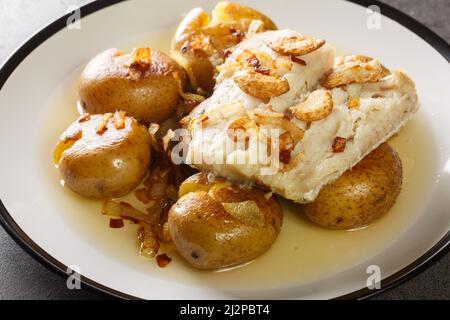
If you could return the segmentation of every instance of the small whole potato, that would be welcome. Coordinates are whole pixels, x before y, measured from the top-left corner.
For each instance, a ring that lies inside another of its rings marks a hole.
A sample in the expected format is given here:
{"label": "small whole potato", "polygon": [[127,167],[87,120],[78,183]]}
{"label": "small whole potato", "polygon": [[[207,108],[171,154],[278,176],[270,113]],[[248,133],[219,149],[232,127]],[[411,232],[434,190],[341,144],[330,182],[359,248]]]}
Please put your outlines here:
{"label": "small whole potato", "polygon": [[184,70],[172,59],[160,51],[144,48],[134,49],[132,54],[125,54],[121,51],[116,49],[110,49],[101,53],[88,63],[81,75],[78,88],[78,93],[80,102],[86,112],[93,114],[112,112],[123,109],[129,115],[145,123],[158,123],[168,119],[173,114],[180,99],[180,92],[185,88],[186,76]]}
{"label": "small whole potato", "polygon": [[193,9],[183,20],[179,26],[173,42],[171,56],[184,67],[187,72],[192,87],[199,93],[208,95],[211,94],[215,84],[216,67],[223,63],[230,49],[243,40],[250,26],[253,21],[259,21],[258,27],[255,31],[260,32],[277,29],[276,25],[265,15],[253,9],[243,5],[231,2],[219,2],[212,12],[212,18],[207,12],[200,8]]}
{"label": "small whole potato", "polygon": [[113,114],[93,115],[85,114],[73,123],[69,127],[61,136],[54,152],[54,161],[58,166],[61,175],[66,185],[75,192],[85,197],[99,199],[105,199],[119,197],[128,193],[138,186],[147,173],[151,157],[149,133],[144,126],[139,124],[134,118],[125,116],[124,112],[117,112]]}
{"label": "small whole potato", "polygon": [[170,210],[168,220],[169,231],[173,242],[179,252],[190,264],[199,269],[218,269],[245,263],[258,257],[268,250],[275,240],[280,231],[283,218],[281,208],[275,199],[266,197],[265,193],[259,189],[234,187],[225,182],[215,183],[206,182],[207,179],[202,172],[186,180],[187,185],[181,187],[180,194],[185,193]]}
{"label": "small whole potato", "polygon": [[395,203],[402,187],[402,165],[397,153],[388,144],[384,143],[364,158],[355,166],[346,172],[335,182],[323,188],[314,202],[304,205],[303,212],[312,222],[322,227],[332,229],[353,229],[366,226],[387,213]]}

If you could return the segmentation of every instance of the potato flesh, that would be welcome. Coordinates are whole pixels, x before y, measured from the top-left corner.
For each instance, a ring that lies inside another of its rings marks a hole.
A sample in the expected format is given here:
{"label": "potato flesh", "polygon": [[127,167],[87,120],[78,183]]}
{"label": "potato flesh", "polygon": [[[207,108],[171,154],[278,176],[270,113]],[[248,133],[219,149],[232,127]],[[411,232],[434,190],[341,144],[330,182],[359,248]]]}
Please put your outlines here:
{"label": "potato flesh", "polygon": [[196,183],[183,183],[180,187],[178,192],[179,198],[180,198],[185,195],[192,192],[201,191],[208,192],[210,188],[210,186]]}
{"label": "potato flesh", "polygon": [[322,227],[332,229],[353,229],[365,226],[386,214],[394,204],[400,192],[402,183],[402,166],[401,161],[397,154],[386,142],[369,154],[354,167],[346,172],[335,182],[323,188],[314,202],[304,205],[303,212],[312,222]]}

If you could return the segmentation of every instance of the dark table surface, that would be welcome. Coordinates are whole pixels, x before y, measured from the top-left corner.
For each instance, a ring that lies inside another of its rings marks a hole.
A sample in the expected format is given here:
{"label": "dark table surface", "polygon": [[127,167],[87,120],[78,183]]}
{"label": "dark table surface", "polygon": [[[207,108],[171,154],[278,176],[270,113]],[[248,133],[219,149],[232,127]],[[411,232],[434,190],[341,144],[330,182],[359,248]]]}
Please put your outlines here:
{"label": "dark table surface", "polygon": [[[40,264],[21,249],[0,226],[0,299],[101,299],[108,298],[101,294],[86,289],[76,290],[68,290],[64,279]],[[86,2],[85,0],[0,0],[0,62],[4,61],[19,45],[40,28],[66,12],[71,5],[79,5]],[[450,252],[424,272],[403,284],[376,296],[375,299],[450,299]],[[433,30],[448,42],[450,42],[450,0],[382,0],[385,2],[412,16]]]}

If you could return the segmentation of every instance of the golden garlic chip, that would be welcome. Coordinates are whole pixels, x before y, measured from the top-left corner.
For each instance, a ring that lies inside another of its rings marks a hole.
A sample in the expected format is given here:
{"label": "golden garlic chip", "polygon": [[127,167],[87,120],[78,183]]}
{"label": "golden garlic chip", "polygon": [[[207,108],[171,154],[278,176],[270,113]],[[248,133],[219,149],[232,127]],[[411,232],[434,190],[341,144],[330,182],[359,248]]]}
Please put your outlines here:
{"label": "golden garlic chip", "polygon": [[322,120],[328,116],[333,110],[333,100],[330,91],[321,89],[315,91],[311,93],[305,101],[289,109],[295,118],[310,123],[314,121]]}

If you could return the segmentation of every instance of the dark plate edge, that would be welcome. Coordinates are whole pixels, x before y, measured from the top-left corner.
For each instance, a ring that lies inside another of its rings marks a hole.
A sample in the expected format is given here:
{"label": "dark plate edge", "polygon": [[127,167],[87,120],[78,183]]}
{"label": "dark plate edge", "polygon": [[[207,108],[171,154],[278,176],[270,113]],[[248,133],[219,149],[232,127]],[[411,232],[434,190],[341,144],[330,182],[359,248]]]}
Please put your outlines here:
{"label": "dark plate edge", "polygon": [[[450,231],[443,238],[424,254],[406,267],[385,279],[381,280],[381,289],[375,290],[364,288],[336,298],[334,299],[365,299],[385,291],[410,279],[426,269],[449,251],[450,247]],[[380,7],[382,14],[396,21],[418,35],[436,49],[450,63],[450,45],[431,30],[413,18],[390,6],[375,0],[345,0],[365,7],[376,5]],[[67,266],[55,259],[36,244],[16,223],[0,200],[0,223],[12,238],[28,253],[45,266],[66,278]],[[59,31],[66,27],[66,22],[70,15],[70,13],[59,18],[39,31],[14,52],[0,68],[0,90],[14,71],[27,56],[42,43]],[[137,299],[139,298],[115,290],[98,283],[86,277],[82,277],[82,283],[92,290],[117,298],[128,299]],[[80,7],[82,18],[90,14],[110,6],[128,0],[96,0]]]}

